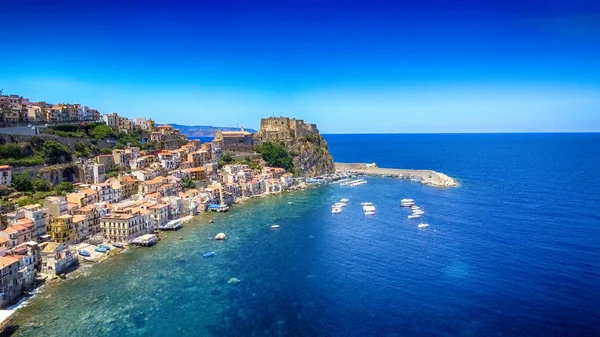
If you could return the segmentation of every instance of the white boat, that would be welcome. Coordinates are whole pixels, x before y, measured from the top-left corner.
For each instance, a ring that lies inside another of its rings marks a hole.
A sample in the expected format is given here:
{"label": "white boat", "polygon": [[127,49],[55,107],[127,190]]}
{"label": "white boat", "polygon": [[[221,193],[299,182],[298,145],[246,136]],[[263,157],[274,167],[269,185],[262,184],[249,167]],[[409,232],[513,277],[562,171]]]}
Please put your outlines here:
{"label": "white boat", "polygon": [[416,214],[417,214],[421,215],[425,213],[423,210],[416,210],[411,213]]}
{"label": "white boat", "polygon": [[419,214],[411,214],[413,215],[409,215],[408,218],[409,219],[421,218],[420,217],[422,216]]}
{"label": "white boat", "polygon": [[411,207],[415,205],[415,203],[413,199],[402,199],[400,205],[402,207]]}
{"label": "white boat", "polygon": [[272,225],[269,227],[276,229],[276,228],[280,228],[280,225]]}
{"label": "white boat", "polygon": [[418,225],[417,228],[422,229],[429,227],[429,224],[422,223]]}
{"label": "white boat", "polygon": [[363,206],[369,206],[373,204],[370,202],[364,202],[360,204]]}
{"label": "white boat", "polygon": [[345,198],[344,198],[340,200],[340,202],[345,203],[349,202],[349,199]]}
{"label": "white boat", "polygon": [[375,214],[376,209],[375,206],[370,205],[366,205],[364,206],[363,207],[363,213],[366,215],[371,215]]}
{"label": "white boat", "polygon": [[415,211],[413,210],[418,210],[422,209],[418,206],[412,206],[411,209],[411,210]]}
{"label": "white boat", "polygon": [[342,209],[340,208],[334,207],[333,209],[332,207],[331,213],[333,214],[337,214],[342,212]]}
{"label": "white boat", "polygon": [[338,202],[334,204],[333,207],[346,207],[347,205],[347,204],[342,202]]}

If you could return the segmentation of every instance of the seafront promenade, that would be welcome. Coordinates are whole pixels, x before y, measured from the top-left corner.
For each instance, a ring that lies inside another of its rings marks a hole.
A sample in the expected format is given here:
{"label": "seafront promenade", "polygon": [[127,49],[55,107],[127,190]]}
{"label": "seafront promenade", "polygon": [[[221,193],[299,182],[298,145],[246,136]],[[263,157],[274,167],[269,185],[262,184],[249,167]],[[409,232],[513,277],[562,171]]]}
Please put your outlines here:
{"label": "seafront promenade", "polygon": [[417,180],[426,185],[438,187],[457,187],[458,183],[455,178],[450,177],[445,174],[431,170],[394,169],[392,168],[378,168],[375,164],[355,163],[335,163],[336,170],[359,174],[363,174],[381,176],[389,176],[404,179],[408,179]]}

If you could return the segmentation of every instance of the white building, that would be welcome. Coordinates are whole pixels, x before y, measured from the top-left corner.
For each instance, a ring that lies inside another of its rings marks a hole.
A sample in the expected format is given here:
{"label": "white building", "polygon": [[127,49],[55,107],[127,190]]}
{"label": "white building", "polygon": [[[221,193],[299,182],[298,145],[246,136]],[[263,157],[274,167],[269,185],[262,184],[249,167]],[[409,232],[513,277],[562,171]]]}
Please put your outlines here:
{"label": "white building", "polygon": [[0,185],[3,185],[10,186],[12,182],[12,171],[10,166],[6,165],[2,165],[1,167],[0,165]]}
{"label": "white building", "polygon": [[98,183],[100,184],[95,184],[90,187],[99,193],[100,202],[118,203],[121,199],[121,194],[119,189],[114,189],[111,184],[107,183]]}
{"label": "white building", "polygon": [[97,184],[102,183],[104,183],[106,179],[105,169],[105,165],[103,164],[94,163],[93,166],[93,183]]}

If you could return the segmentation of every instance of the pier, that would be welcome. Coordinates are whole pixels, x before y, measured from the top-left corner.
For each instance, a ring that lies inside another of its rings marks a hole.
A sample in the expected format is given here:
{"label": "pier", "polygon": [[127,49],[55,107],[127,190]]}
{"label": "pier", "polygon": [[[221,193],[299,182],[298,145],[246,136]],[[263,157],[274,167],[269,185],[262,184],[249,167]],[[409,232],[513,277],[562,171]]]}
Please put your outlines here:
{"label": "pier", "polygon": [[335,163],[336,170],[357,174],[361,174],[378,176],[393,177],[404,179],[409,179],[421,182],[423,184],[436,187],[457,187],[458,183],[455,179],[442,173],[431,170],[394,169],[390,168],[379,168],[376,164],[354,163]]}

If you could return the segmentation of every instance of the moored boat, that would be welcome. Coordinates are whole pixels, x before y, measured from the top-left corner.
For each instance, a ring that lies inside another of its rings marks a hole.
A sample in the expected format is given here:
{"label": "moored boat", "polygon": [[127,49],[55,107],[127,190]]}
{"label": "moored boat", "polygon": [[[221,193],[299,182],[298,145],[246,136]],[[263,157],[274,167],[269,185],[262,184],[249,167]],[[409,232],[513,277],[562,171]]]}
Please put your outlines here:
{"label": "moored boat", "polygon": [[100,247],[98,247],[94,249],[96,252],[103,253],[107,253],[108,251],[107,249]]}
{"label": "moored boat", "polygon": [[124,245],[120,243],[112,243],[112,245],[113,247],[121,249],[124,248]]}
{"label": "moored boat", "polygon": [[422,229],[429,227],[429,224],[422,223],[418,225],[417,228]]}
{"label": "moored boat", "polygon": [[349,202],[349,199],[345,198],[344,198],[340,200],[340,202],[345,203]]}
{"label": "moored boat", "polygon": [[275,229],[280,228],[280,225],[274,224],[276,225],[271,225],[270,227]]}
{"label": "moored boat", "polygon": [[78,254],[84,257],[89,257],[92,255],[88,252],[83,250],[81,250],[77,253],[80,253]]}
{"label": "moored boat", "polygon": [[415,201],[412,199],[402,199],[400,205],[402,207],[411,207],[415,205]]}
{"label": "moored boat", "polygon": [[331,211],[332,214],[337,214],[342,212],[342,208],[338,207],[333,207]]}
{"label": "moored boat", "polygon": [[409,215],[408,218],[409,219],[421,218],[420,217],[422,216],[419,214],[411,214],[413,215]]}
{"label": "moored boat", "polygon": [[208,253],[204,253],[203,256],[204,258],[208,258],[213,257],[215,256],[215,252],[206,252]]}

